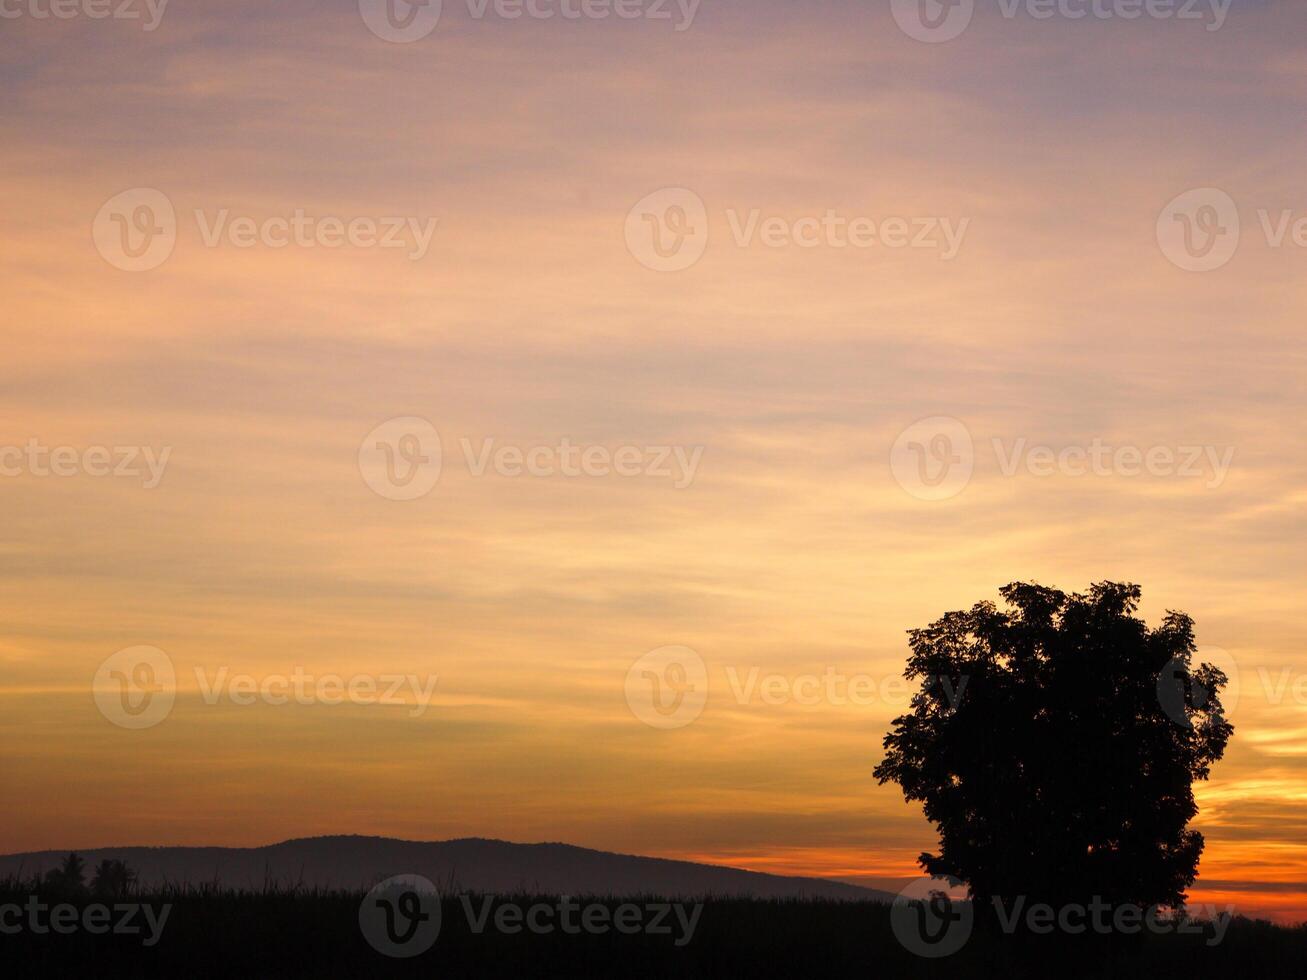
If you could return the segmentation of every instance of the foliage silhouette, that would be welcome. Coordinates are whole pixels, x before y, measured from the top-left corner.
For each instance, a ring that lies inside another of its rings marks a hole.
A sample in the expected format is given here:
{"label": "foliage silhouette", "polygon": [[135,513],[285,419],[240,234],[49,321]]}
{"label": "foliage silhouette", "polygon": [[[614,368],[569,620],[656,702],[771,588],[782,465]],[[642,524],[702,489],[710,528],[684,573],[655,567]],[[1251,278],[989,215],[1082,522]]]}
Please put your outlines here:
{"label": "foliage silhouette", "polygon": [[63,860],[59,867],[50,869],[46,874],[45,884],[51,891],[67,894],[79,894],[85,891],[84,877],[85,873],[85,860],[74,852],[70,852]]}
{"label": "foliage silhouette", "polygon": [[[1204,838],[1186,826],[1197,811],[1191,781],[1207,778],[1211,764],[1220,759],[1234,728],[1224,718],[1219,693],[1228,678],[1209,664],[1192,670],[1193,621],[1171,610],[1154,631],[1134,615],[1141,593],[1137,585],[1103,582],[1081,595],[1019,582],[999,590],[1009,608],[986,601],[909,632],[911,653],[904,676],[922,679],[910,713],[897,718],[884,741],[886,756],[874,771],[880,783],[897,782],[908,801],[919,801],[940,835],[939,853],[919,856],[925,872],[966,882],[981,917],[993,908],[993,899],[1045,902],[1056,908],[1100,900],[1115,906],[1180,906],[1195,875]],[[1166,685],[1175,678],[1185,682],[1171,692]]]}
{"label": "foliage silhouette", "polygon": [[103,859],[96,867],[90,888],[96,896],[116,898],[129,894],[137,880],[136,873],[129,868],[124,861],[116,859]]}

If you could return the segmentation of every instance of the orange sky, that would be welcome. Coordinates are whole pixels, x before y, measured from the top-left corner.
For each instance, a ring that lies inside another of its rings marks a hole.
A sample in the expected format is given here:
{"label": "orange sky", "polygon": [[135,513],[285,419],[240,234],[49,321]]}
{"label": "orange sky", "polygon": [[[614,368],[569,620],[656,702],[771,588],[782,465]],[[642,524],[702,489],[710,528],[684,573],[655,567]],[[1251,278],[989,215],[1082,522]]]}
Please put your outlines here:
{"label": "orange sky", "polygon": [[[1236,738],[1200,795],[1207,848],[1192,898],[1289,919],[1307,919],[1307,691],[1300,608],[1304,587],[1303,285],[1307,259],[1291,223],[1307,216],[1302,177],[1307,15],[1293,4],[1237,3],[1222,24],[1003,16],[985,4],[955,40],[927,44],[903,33],[886,3],[703,3],[692,21],[476,18],[449,1],[431,34],[406,44],[377,38],[352,3],[173,3],[153,29],[118,19],[1,19],[0,208],[6,382],[0,386],[0,446],[171,448],[161,478],[5,472],[0,563],[7,599],[0,625],[0,851],[134,843],[251,844],[327,832],[542,840],[880,882],[908,877],[934,837],[918,811],[871,777],[889,721],[903,709],[904,632],[1022,578],[1070,589],[1108,578],[1140,582],[1149,622],[1178,607],[1237,665]],[[227,674],[436,675],[431,707],[205,703],[197,679]],[[703,447],[693,477],[478,473],[462,447],[558,447],[562,441],[605,450]],[[167,652],[180,681],[171,714],[148,730],[121,729],[96,709],[91,678],[113,652],[142,643]],[[633,716],[623,685],[636,658],[669,644],[692,647],[706,663],[708,701],[692,724],[660,731]],[[439,483],[416,500],[385,499],[360,474],[359,446],[383,422],[429,419],[444,448]],[[1015,447],[1082,448],[1233,450],[1226,472],[1004,473]],[[1227,193],[1243,225],[1237,252],[1211,271],[1184,271],[1157,232],[1169,202],[1196,187]],[[945,500],[907,493],[890,449],[914,421],[958,419],[975,444],[970,482]],[[205,241],[217,221],[291,219],[298,210],[321,219],[405,219],[406,248]],[[175,245],[158,267],[126,272],[101,209],[133,187],[160,192],[175,210]],[[665,187],[692,191],[704,254],[680,271],[650,269],[637,202]],[[865,678],[876,697],[776,703],[734,692],[753,669],[787,683],[829,671]],[[869,221],[884,238],[862,248],[820,232],[813,247],[737,238],[756,219]],[[960,232],[956,250],[894,246],[891,219]]]}

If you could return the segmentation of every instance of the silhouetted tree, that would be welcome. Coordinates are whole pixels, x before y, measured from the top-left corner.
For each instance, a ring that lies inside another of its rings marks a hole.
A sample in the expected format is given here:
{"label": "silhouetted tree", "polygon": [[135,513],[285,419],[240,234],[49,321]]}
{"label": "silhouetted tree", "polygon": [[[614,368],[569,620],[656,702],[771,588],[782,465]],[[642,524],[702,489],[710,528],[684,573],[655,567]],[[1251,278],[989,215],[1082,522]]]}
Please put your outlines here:
{"label": "silhouetted tree", "polygon": [[92,881],[91,890],[98,896],[115,898],[125,896],[136,882],[136,874],[122,860],[112,859],[103,859],[96,868]]}
{"label": "silhouetted tree", "polygon": [[[1186,825],[1197,812],[1191,781],[1208,777],[1210,765],[1221,757],[1234,728],[1224,718],[1219,693],[1228,678],[1211,665],[1189,668],[1194,646],[1192,619],[1172,610],[1152,632],[1134,613],[1140,597],[1139,586],[1106,582],[1093,585],[1087,594],[1070,594],[1032,584],[1012,584],[1000,590],[1008,609],[986,601],[909,632],[911,653],[904,676],[923,680],[909,713],[896,719],[884,742],[887,757],[874,770],[879,782],[899,783],[907,800],[919,802],[940,835],[939,854],[923,853],[918,860],[927,873],[965,881],[983,916],[995,896],[1061,906],[1100,899],[1113,904],[1180,906],[1195,876],[1204,838]],[[1192,683],[1179,686],[1174,708],[1158,693],[1176,674]]]}
{"label": "silhouetted tree", "polygon": [[77,853],[71,852],[63,860],[59,867],[50,869],[45,875],[45,883],[48,888],[59,892],[71,894],[84,891],[85,862]]}

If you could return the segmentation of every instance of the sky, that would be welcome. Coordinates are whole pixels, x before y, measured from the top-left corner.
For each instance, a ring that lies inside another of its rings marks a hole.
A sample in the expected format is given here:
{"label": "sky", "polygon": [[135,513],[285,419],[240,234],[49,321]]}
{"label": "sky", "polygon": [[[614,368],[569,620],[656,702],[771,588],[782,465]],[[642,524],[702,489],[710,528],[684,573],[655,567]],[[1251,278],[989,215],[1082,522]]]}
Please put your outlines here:
{"label": "sky", "polygon": [[6,363],[1,384],[0,851],[138,844],[251,845],[328,833],[543,840],[892,886],[936,840],[919,809],[871,776],[892,718],[906,710],[906,631],[1028,580],[1075,591],[1103,579],[1139,582],[1149,623],[1175,608],[1194,616],[1200,647],[1229,667],[1236,736],[1198,795],[1207,847],[1190,897],[1284,920],[1307,920],[1307,669],[1301,613],[1307,456],[1303,426],[1307,12],[1292,2],[1196,3],[1176,17],[1115,3],[732,2],[595,4],[446,2],[435,10],[353,2],[101,3],[0,0],[0,278]]}

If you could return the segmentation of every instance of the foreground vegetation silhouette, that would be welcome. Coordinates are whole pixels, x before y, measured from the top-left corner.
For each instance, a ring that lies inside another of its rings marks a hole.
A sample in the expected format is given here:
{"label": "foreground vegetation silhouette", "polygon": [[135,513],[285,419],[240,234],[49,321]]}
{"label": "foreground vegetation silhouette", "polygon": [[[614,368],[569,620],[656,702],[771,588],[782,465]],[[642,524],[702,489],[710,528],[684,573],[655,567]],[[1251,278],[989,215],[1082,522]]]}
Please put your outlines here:
{"label": "foreground vegetation silhouette", "polygon": [[[706,899],[692,942],[678,947],[673,936],[610,932],[595,934],[474,932],[456,896],[443,899],[439,937],[429,949],[409,960],[385,957],[368,945],[358,926],[363,892],[310,890],[274,885],[258,890],[235,890],[205,885],[137,889],[129,901],[171,909],[157,944],[146,946],[145,933],[37,932],[28,929],[0,935],[0,975],[7,977],[219,978],[444,977],[580,977],[671,978],[868,976],[898,978],[1051,977],[1252,978],[1293,975],[1307,956],[1307,930],[1236,918],[1219,946],[1208,946],[1201,935],[1090,936],[1054,957],[1044,949],[1036,959],[1025,959],[1003,938],[977,934],[960,952],[943,960],[924,960],[902,946],[893,932],[889,905],[856,901],[728,898]],[[0,905],[25,905],[35,894],[48,903],[65,900],[38,881],[0,880]],[[507,903],[528,906],[549,896],[522,894],[493,897],[494,907]],[[595,898],[610,908],[656,896]],[[97,901],[87,892],[69,901],[81,910]]]}
{"label": "foreground vegetation silhouette", "polygon": [[1180,908],[1195,877],[1204,837],[1187,826],[1197,811],[1191,783],[1206,778],[1234,732],[1220,705],[1226,675],[1209,665],[1194,666],[1193,620],[1171,610],[1155,630],[1135,616],[1141,593],[1137,585],[1102,582],[1080,595],[1032,584],[1013,584],[999,590],[1008,608],[982,601],[966,611],[950,612],[926,628],[912,630],[906,677],[922,681],[909,713],[895,719],[875,774],[881,783],[895,782],[939,830],[939,852],[918,859],[926,873],[966,883],[981,924],[999,901],[1026,900],[1061,908],[1101,901],[1113,906]]}
{"label": "foreground vegetation silhouette", "polygon": [[[96,866],[90,886],[90,893],[99,898],[120,898],[131,894],[137,880],[137,875],[124,861],[115,859],[104,859]],[[57,866],[47,871],[41,882],[44,891],[56,896],[73,897],[83,895],[88,891],[85,882],[85,860],[75,852],[70,852]]]}

